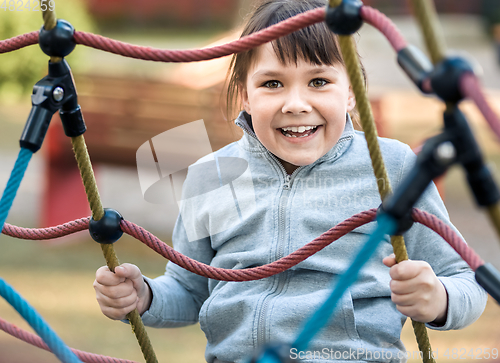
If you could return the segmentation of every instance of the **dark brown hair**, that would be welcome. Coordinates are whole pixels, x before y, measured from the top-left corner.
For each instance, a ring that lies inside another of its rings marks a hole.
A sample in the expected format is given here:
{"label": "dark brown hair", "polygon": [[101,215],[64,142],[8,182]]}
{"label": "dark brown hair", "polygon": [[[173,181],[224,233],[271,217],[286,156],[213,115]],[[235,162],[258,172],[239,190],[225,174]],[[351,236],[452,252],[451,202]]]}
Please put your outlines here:
{"label": "dark brown hair", "polygon": [[[304,28],[272,42],[273,48],[279,60],[284,64],[296,63],[300,58],[317,65],[331,65],[340,64],[345,66],[340,49],[337,36],[330,30],[324,21]],[[263,29],[306,11],[327,5],[326,0],[262,0],[250,15],[242,32],[241,37],[257,32]],[[245,86],[247,73],[255,58],[257,48],[250,50],[233,55],[228,75],[227,100],[227,116],[229,121],[235,117],[234,110],[241,110],[240,89]]]}

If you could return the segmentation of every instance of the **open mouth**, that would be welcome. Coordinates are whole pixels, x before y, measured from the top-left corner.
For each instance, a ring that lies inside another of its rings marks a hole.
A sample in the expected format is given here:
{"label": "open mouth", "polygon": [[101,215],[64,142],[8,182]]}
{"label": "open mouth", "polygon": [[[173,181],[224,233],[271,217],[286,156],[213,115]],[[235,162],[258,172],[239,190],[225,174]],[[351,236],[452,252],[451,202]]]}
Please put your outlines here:
{"label": "open mouth", "polygon": [[307,126],[289,127],[281,128],[280,130],[283,135],[287,137],[296,138],[301,138],[306,137],[313,134],[317,131],[318,127],[318,125],[314,126]]}

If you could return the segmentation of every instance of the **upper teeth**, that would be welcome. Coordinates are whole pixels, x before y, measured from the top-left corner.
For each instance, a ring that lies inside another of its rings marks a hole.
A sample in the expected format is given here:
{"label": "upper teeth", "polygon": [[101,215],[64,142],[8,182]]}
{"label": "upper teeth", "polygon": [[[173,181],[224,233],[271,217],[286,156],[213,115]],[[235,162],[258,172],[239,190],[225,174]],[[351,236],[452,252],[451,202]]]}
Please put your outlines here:
{"label": "upper teeth", "polygon": [[301,126],[297,127],[286,127],[281,129],[285,131],[299,132],[301,133],[307,130],[315,129],[318,126]]}

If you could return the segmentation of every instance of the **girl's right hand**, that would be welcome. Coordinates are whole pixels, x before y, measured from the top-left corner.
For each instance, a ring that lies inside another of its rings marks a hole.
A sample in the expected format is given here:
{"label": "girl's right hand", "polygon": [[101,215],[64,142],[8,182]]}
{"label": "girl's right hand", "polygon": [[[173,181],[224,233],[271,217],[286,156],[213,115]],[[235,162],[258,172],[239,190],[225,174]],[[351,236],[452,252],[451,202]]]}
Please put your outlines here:
{"label": "girl's right hand", "polygon": [[115,268],[115,273],[111,272],[107,266],[100,267],[96,273],[96,278],[93,285],[96,292],[96,297],[102,312],[106,316],[115,320],[121,320],[125,319],[127,314],[137,308],[141,315],[149,308],[152,298],[152,293],[149,286],[145,281],[138,266],[126,263]]}

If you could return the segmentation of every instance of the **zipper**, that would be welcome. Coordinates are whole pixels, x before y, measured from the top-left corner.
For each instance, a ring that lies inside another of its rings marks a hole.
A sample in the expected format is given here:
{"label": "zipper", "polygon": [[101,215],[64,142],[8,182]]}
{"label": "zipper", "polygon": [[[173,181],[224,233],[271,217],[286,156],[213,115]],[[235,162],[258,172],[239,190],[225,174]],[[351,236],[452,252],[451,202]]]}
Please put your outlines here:
{"label": "zipper", "polygon": [[[284,167],[274,155],[269,152],[269,155],[279,167],[284,178],[283,190],[279,200],[278,217],[278,241],[274,259],[277,260],[284,257],[286,230],[286,206],[288,202],[289,194],[294,178],[304,167],[298,167],[290,176],[286,171]],[[258,320],[257,333],[257,346],[262,346],[268,342],[266,335],[266,318],[268,311],[270,302],[272,298],[280,294],[285,286],[289,275],[289,271],[285,271],[277,275],[273,276],[274,280],[271,292],[263,299]]]}
{"label": "zipper", "polygon": [[[299,172],[304,169],[304,166],[299,166],[290,176],[286,171],[284,167],[278,159],[271,152],[267,151],[269,156],[278,166],[282,173],[284,180],[282,194],[279,199],[278,220],[278,224],[279,228],[278,233],[278,243],[274,261],[284,257],[286,229],[286,206],[288,202],[289,193],[293,184],[293,181]],[[283,290],[290,274],[288,270],[272,277],[274,279],[271,287],[271,291],[264,298],[261,305],[257,325],[257,347],[261,347],[269,341],[268,337],[266,337],[266,318],[268,311],[270,302],[272,298],[279,295]],[[254,133],[245,125],[238,122],[238,125],[250,136],[260,142]],[[339,139],[336,146],[338,149],[340,144],[354,137],[350,135]]]}

